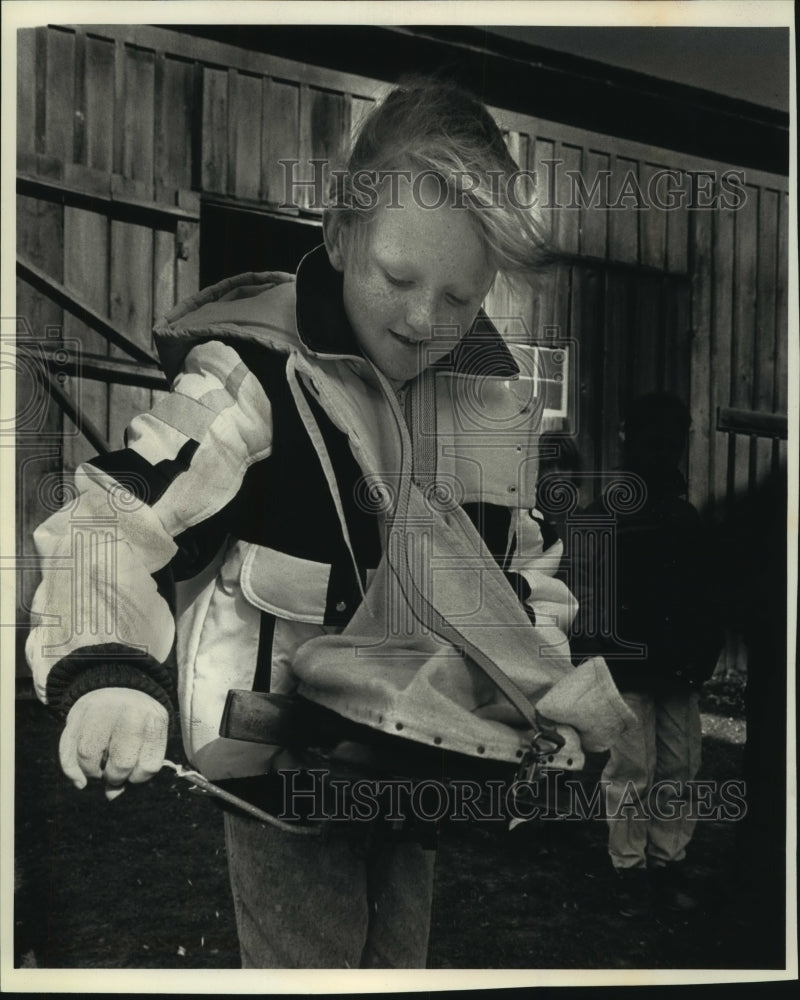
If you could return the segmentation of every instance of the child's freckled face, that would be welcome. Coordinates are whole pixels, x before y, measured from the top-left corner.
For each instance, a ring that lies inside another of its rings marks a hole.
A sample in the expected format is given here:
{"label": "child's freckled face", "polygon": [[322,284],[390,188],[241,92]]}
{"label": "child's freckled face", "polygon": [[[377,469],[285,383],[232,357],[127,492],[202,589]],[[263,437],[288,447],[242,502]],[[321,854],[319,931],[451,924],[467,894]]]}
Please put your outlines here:
{"label": "child's freckled face", "polygon": [[[487,261],[484,246],[466,210],[446,204],[433,210],[416,203],[409,189],[399,197],[400,208],[379,207],[360,250],[351,246],[331,251],[332,265],[344,273],[344,306],[362,351],[388,379],[401,382],[411,379],[436,360],[449,352],[470,328],[496,274]],[[423,199],[430,204],[436,201],[436,185],[432,193],[422,184]],[[341,237],[339,247],[350,242]]]}

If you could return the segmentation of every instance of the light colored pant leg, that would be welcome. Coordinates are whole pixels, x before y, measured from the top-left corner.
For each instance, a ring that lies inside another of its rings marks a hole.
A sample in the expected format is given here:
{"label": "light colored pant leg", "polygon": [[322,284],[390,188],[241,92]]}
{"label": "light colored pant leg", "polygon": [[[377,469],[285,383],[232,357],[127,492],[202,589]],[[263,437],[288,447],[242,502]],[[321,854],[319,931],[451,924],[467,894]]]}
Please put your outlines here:
{"label": "light colored pant leg", "polygon": [[608,849],[612,864],[617,868],[645,867],[648,833],[648,819],[646,811],[647,792],[654,778],[656,762],[655,727],[655,711],[653,697],[647,693],[627,692],[621,695],[636,717],[636,725],[629,727],[610,750],[610,756],[602,775],[609,833]]}
{"label": "light colored pant leg", "polygon": [[345,828],[331,824],[323,837],[298,836],[256,822],[248,817],[225,813],[226,845],[243,968],[424,968],[426,963],[433,882],[433,854],[414,842],[383,838],[372,824]]}
{"label": "light colored pant leg", "polygon": [[648,857],[660,862],[674,862],[683,860],[695,829],[696,819],[691,815],[687,783],[696,778],[701,763],[701,723],[698,693],[693,692],[658,699],[656,705],[656,761],[655,782],[667,782],[659,790],[656,800],[658,808],[650,823],[648,831]]}

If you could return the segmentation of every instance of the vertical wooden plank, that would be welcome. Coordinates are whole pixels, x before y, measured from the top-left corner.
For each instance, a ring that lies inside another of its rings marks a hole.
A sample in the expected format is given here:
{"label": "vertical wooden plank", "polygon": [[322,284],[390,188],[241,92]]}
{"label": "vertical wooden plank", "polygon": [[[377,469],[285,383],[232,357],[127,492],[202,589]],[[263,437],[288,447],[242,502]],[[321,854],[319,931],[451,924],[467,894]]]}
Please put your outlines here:
{"label": "vertical wooden plank", "polygon": [[[111,221],[111,236],[110,318],[134,341],[149,350],[151,340],[152,308],[153,234],[149,228],[116,221]],[[109,441],[113,449],[122,448],[125,428],[133,417],[150,408],[150,391],[139,387],[112,385],[109,390]],[[124,352],[112,347],[112,356],[125,357]]]}
{"label": "vertical wooden plank", "polygon": [[90,168],[111,173],[113,164],[114,108],[114,45],[110,42],[89,36],[86,40],[86,163]]}
{"label": "vertical wooden plank", "polygon": [[113,122],[112,173],[122,176],[124,167],[126,92],[126,45],[121,41],[117,39],[114,43],[114,99]]}
{"label": "vertical wooden plank", "polygon": [[672,306],[673,325],[672,326],[670,363],[666,373],[667,377],[666,388],[671,389],[689,406],[691,406],[690,385],[692,337],[691,332],[691,298],[689,281],[684,278],[677,279],[671,278],[667,285]]}
{"label": "vertical wooden plank", "polygon": [[[41,201],[23,196],[17,196],[17,226],[16,241],[18,253],[59,282],[63,282],[63,248],[64,244],[63,211],[60,205]],[[18,284],[17,314],[28,322],[33,338],[44,339],[46,327],[62,326],[64,312],[46,297],[36,292],[24,282]]]}
{"label": "vertical wooden plank", "polygon": [[[660,391],[676,391],[673,380],[675,374],[676,330],[676,303],[673,292],[673,288],[665,272],[661,279],[660,286],[661,335],[658,346],[657,373],[656,388]],[[688,399],[684,402],[689,403]]]}
{"label": "vertical wooden plank", "polygon": [[627,263],[637,263],[639,249],[638,240],[638,218],[641,202],[638,185],[638,165],[637,161],[621,157],[611,156],[610,198],[608,222],[608,251],[610,260]]}
{"label": "vertical wooden plank", "polygon": [[238,75],[235,100],[231,103],[229,132],[232,147],[235,151],[235,162],[233,182],[233,192],[237,197],[256,200],[260,197],[261,176],[262,81],[261,77],[240,73]]}
{"label": "vertical wooden plank", "polygon": [[605,293],[604,328],[601,348],[602,352],[601,386],[600,391],[601,404],[600,421],[605,430],[600,444],[599,463],[602,469],[609,470],[617,467],[620,461],[620,452],[618,432],[623,415],[625,379],[622,374],[626,371],[627,331],[630,325],[629,290],[630,281],[622,269],[606,267],[605,272]]}
{"label": "vertical wooden plank", "polygon": [[[154,322],[165,315],[171,308],[175,302],[176,282],[176,257],[175,253],[176,245],[174,232],[154,231],[153,269],[153,318]],[[152,402],[167,394],[155,389],[152,393]]]}
{"label": "vertical wooden plank", "polygon": [[664,180],[659,187],[659,198],[669,205],[671,198],[670,192],[674,192],[674,196],[677,202],[675,207],[662,209],[666,214],[666,243],[667,269],[672,273],[686,273],[689,265],[689,210],[687,206],[688,194],[688,179],[684,172],[672,171],[669,178]]}
{"label": "vertical wooden plank", "polygon": [[71,163],[73,156],[74,84],[74,33],[53,28],[47,28],[47,67],[46,72],[45,153],[62,164]]}
{"label": "vertical wooden plank", "polygon": [[[59,505],[55,500],[57,489],[41,489],[46,477],[56,477],[62,469],[62,438],[63,419],[60,410],[37,380],[30,366],[20,361],[17,366],[16,381],[17,428],[15,456],[17,508],[17,554],[22,559],[32,559],[35,555],[32,533]],[[17,196],[17,248],[21,254],[56,280],[63,281],[63,212],[60,206]],[[30,353],[35,357],[36,341],[60,342],[63,311],[22,281],[16,280],[16,308],[20,340],[30,342]],[[38,569],[19,573],[17,580],[18,622],[24,626],[29,620],[28,611],[35,590],[41,578]],[[27,675],[24,656],[18,655],[17,662]],[[18,633],[20,641],[24,641],[24,630]]]}
{"label": "vertical wooden plank", "polygon": [[155,77],[154,52],[128,46],[126,53],[126,64],[125,73],[127,98],[124,109],[124,147],[122,171],[124,177],[133,183],[145,198],[153,198],[154,156],[154,120],[155,106],[154,91]]}
{"label": "vertical wooden plank", "polygon": [[731,405],[745,409],[753,408],[754,373],[753,369],[756,313],[759,188],[747,184],[747,199],[735,214],[734,271],[734,335],[732,345],[732,364]]}
{"label": "vertical wooden plank", "polygon": [[786,470],[788,461],[788,442],[785,440],[778,440],[778,455],[777,464],[780,469]]}
{"label": "vertical wooden plank", "polygon": [[352,120],[352,96],[348,93],[343,94],[342,131],[341,149],[342,155],[342,161],[337,165],[343,168],[350,154],[352,144],[351,139],[353,131]]}
{"label": "vertical wooden plank", "polygon": [[537,200],[542,210],[542,218],[548,238],[553,238],[555,227],[555,214],[557,210],[554,208],[555,196],[555,146],[553,142],[545,138],[536,137],[532,155],[532,167],[535,177]]}
{"label": "vertical wooden plank", "polygon": [[176,245],[175,232],[159,231],[154,231],[153,286],[153,317],[154,321],[164,316],[176,302]]}
{"label": "vertical wooden plank", "polygon": [[313,97],[312,92],[308,84],[302,83],[299,88],[298,131],[298,164],[296,174],[299,183],[291,189],[291,203],[301,209],[306,209],[313,199],[308,190],[308,185],[312,180],[312,166],[310,162],[313,156],[312,147],[312,134],[311,117]]}
{"label": "vertical wooden plank", "polygon": [[300,148],[300,172],[304,179],[314,181],[314,186],[306,185],[299,193],[299,206],[307,210],[321,210],[327,196],[327,179],[331,168],[341,167],[345,145],[343,103],[342,95],[313,88],[301,89]]}
{"label": "vertical wooden plank", "polygon": [[165,99],[166,81],[166,57],[164,51],[157,51],[154,56],[154,103],[153,107],[154,121],[153,178],[154,201],[172,203],[175,196],[169,185],[167,177],[167,167],[169,139],[167,132],[167,103]]}
{"label": "vertical wooden plank", "polygon": [[74,98],[73,121],[73,152],[72,159],[74,163],[85,165],[87,161],[86,119],[87,115],[86,98],[86,75],[87,39],[83,32],[77,31],[74,38]]}
{"label": "vertical wooden plank", "polygon": [[[66,207],[64,222],[64,284],[84,301],[102,315],[108,315],[108,218],[97,213]],[[108,436],[108,387],[102,382],[78,378],[70,380],[70,393],[81,411],[104,435]],[[81,352],[104,355],[108,354],[108,344],[104,338],[67,313],[64,317],[64,338],[79,340]],[[81,462],[94,456],[94,448],[82,437],[65,438],[65,467],[72,470]]]}
{"label": "vertical wooden plank", "polygon": [[559,142],[557,149],[557,157],[564,161],[558,165],[556,177],[556,202],[558,209],[555,223],[557,248],[564,253],[578,254],[580,250],[580,210],[576,207],[568,207],[575,204],[572,197],[574,181],[569,174],[580,172],[582,151],[581,147]]}
{"label": "vertical wooden plank", "polygon": [[38,27],[34,29],[35,35],[35,92],[34,99],[35,151],[37,155],[44,155],[46,151],[47,80],[47,63],[48,31],[47,27]]}
{"label": "vertical wooden plank", "polygon": [[[657,372],[657,389],[675,394],[683,401],[691,413],[691,402],[689,389],[691,341],[689,330],[689,318],[690,306],[688,281],[665,274],[660,279],[661,304],[660,309],[662,333]],[[688,451],[681,457],[681,471],[688,480],[689,458]]]}
{"label": "vertical wooden plank", "polygon": [[519,157],[517,161],[521,170],[529,172],[532,168],[533,137],[527,133],[520,133],[520,142]]}
{"label": "vertical wooden plank", "polygon": [[[546,318],[546,325],[555,328],[556,335],[562,337],[580,337],[580,332],[575,325],[577,321],[572,310],[571,284],[572,280],[572,267],[568,264],[559,264],[556,269],[553,286],[553,295],[550,316]],[[549,335],[553,335],[552,331]]]}
{"label": "vertical wooden plank", "polygon": [[343,127],[343,94],[313,89],[312,94],[311,127],[313,157],[326,160],[330,165],[339,164],[345,147]]}
{"label": "vertical wooden plank", "polygon": [[156,104],[155,193],[156,200],[173,203],[176,191],[192,189],[192,162],[191,149],[194,95],[193,88],[193,65],[182,60],[159,55],[156,59],[156,79],[155,100]]}
{"label": "vertical wooden plank", "polygon": [[19,169],[29,169],[36,151],[36,36],[33,28],[17,30],[17,152]]}
{"label": "vertical wooden plank", "polygon": [[[788,266],[789,260],[788,237],[789,214],[792,209],[788,193],[781,191],[779,199],[778,237],[777,252],[776,323],[776,353],[774,399],[776,413],[788,414]],[[786,447],[783,451],[785,461]]]}
{"label": "vertical wooden plank", "polygon": [[640,165],[640,187],[646,195],[645,199],[646,207],[639,213],[640,231],[640,263],[645,266],[662,269],[666,266],[666,213],[653,203],[648,194],[656,176],[664,168],[643,161]]}
{"label": "vertical wooden plank", "polygon": [[659,276],[641,274],[637,279],[635,293],[635,313],[633,326],[630,330],[631,341],[628,370],[630,379],[628,396],[629,400],[644,393],[657,390],[660,384],[659,363],[662,353],[661,341],[663,337],[662,280]]}
{"label": "vertical wooden plank", "polygon": [[291,181],[294,175],[291,166],[284,167],[280,160],[297,161],[299,154],[299,87],[295,85],[265,78],[264,84],[263,107],[261,171],[262,177],[262,200],[274,205],[289,205],[294,203]]}
{"label": "vertical wooden plank", "polygon": [[[734,316],[731,363],[731,405],[743,409],[753,409],[757,271],[759,188],[747,184],[747,199],[735,214],[734,275]],[[734,486],[737,494],[744,495],[749,486],[755,449],[754,441],[744,436],[737,436],[735,453]]]}
{"label": "vertical wooden plank", "polygon": [[690,214],[690,244],[691,306],[690,400],[691,420],[688,463],[689,499],[697,508],[714,498],[711,485],[712,461],[711,449],[716,432],[715,425],[716,416],[712,388],[712,302],[713,274],[712,241],[713,218],[711,213],[695,211]]}
{"label": "vertical wooden plank", "polygon": [[[172,129],[175,133],[169,146],[169,175],[180,190],[189,190],[193,188],[193,147],[195,128],[195,121],[201,122],[201,92],[197,89],[195,81],[199,75],[193,63],[168,59],[166,66],[165,87],[172,115]],[[200,128],[197,129],[199,139]]]}
{"label": "vertical wooden plank", "polygon": [[222,193],[227,192],[228,138],[228,74],[224,71],[203,67],[202,143],[202,187],[204,191]]}
{"label": "vertical wooden plank", "polygon": [[191,127],[190,136],[191,186],[192,190],[203,190],[204,132],[203,126],[205,110],[204,91],[204,65],[198,60],[194,60],[191,64],[191,80],[190,84],[191,92]]}
{"label": "vertical wooden plank", "polygon": [[[774,412],[774,394],[776,347],[776,311],[777,255],[779,212],[779,196],[777,191],[762,188],[759,201],[757,259],[757,287],[755,352],[754,409],[766,412]],[[771,465],[772,440],[762,438],[757,441],[755,447],[755,478],[758,483],[769,473]]]}
{"label": "vertical wooden plank", "polygon": [[[730,406],[733,303],[734,213],[727,208],[721,208],[713,214],[712,271],[712,308],[713,312],[711,350],[711,396],[713,403],[712,413],[715,427],[717,408]],[[727,487],[727,462],[728,450],[727,435],[715,430],[711,448],[713,493],[716,505],[725,502]]]}
{"label": "vertical wooden plank", "polygon": [[582,172],[587,195],[582,201],[588,200],[588,204],[581,204],[581,254],[602,258],[607,258],[608,212],[607,208],[610,172],[610,163],[608,155],[587,148],[584,152]]}
{"label": "vertical wooden plank", "polygon": [[227,111],[228,115],[227,132],[227,157],[225,190],[230,194],[234,193],[236,166],[237,149],[234,132],[236,117],[234,109],[238,103],[237,97],[239,77],[239,73],[235,68],[229,67],[227,73]]}

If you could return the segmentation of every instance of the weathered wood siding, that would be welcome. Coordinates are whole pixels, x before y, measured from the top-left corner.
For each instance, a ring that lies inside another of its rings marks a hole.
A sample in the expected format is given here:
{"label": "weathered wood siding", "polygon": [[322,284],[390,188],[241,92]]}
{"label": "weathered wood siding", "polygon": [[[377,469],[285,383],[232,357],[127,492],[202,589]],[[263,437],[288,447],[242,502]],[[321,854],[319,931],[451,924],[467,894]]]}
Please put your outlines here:
{"label": "weathered wood siding", "polygon": [[[667,211],[649,207],[606,208],[597,203],[553,209],[556,246],[577,258],[545,278],[545,289],[531,311],[501,292],[491,303],[495,315],[514,315],[515,305],[531,319],[533,336],[540,336],[544,324],[554,324],[578,342],[580,407],[578,438],[587,467],[608,469],[615,459],[617,427],[626,402],[639,393],[659,388],[675,391],[690,403],[693,421],[687,467],[691,499],[701,508],[715,509],[733,493],[754,489],[776,462],[786,462],[786,440],[734,435],[717,430],[717,410],[724,407],[787,415],[788,179],[742,170],[744,197],[737,208],[720,180],[731,165],[699,161],[665,150],[655,150],[600,136],[580,137],[571,129],[509,115],[496,108],[497,119],[509,123],[509,149],[529,151],[526,166],[554,183],[557,203],[569,206],[572,195],[567,171],[579,170],[589,193],[599,171],[608,171],[610,202],[614,203],[633,177],[644,192],[657,170],[679,171],[682,191],[690,192],[690,172],[706,172],[700,201],[718,198],[720,207]],[[600,419],[600,432],[586,424]],[[553,161],[559,161],[558,171],[553,178]]]}

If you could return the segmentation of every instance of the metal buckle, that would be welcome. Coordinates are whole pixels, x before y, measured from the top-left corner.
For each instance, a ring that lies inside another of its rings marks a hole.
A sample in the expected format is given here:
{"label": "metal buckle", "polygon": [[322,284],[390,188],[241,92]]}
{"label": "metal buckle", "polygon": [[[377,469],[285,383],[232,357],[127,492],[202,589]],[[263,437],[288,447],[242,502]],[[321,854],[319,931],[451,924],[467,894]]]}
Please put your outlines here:
{"label": "metal buckle", "polygon": [[530,739],[529,747],[519,764],[514,778],[515,782],[532,782],[537,778],[548,762],[565,744],[565,739],[556,729],[543,726],[540,721],[540,728],[534,732]]}

